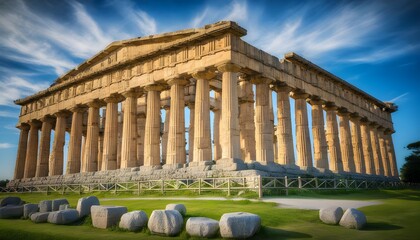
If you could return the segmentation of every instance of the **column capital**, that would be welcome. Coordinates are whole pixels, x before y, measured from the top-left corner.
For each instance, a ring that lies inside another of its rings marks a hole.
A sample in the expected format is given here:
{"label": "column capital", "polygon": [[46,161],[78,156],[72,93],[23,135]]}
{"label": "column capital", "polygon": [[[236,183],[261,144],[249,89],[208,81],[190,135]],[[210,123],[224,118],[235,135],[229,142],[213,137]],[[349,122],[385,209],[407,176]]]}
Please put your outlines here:
{"label": "column capital", "polygon": [[170,86],[175,85],[187,86],[186,85],[190,82],[187,80],[183,77],[178,76],[167,80],[167,84]]}
{"label": "column capital", "polygon": [[327,102],[323,105],[323,109],[327,111],[334,111],[338,109],[338,107],[334,104],[336,103],[331,102]]}
{"label": "column capital", "polygon": [[127,91],[122,93],[122,94],[125,98],[130,97],[137,97],[141,96],[142,92],[139,88],[132,88],[134,89],[130,89]]}
{"label": "column capital", "polygon": [[70,108],[69,110],[74,113],[75,112],[81,112],[79,113],[84,112],[86,111],[86,108],[80,105],[76,105],[76,106]]}
{"label": "column capital", "polygon": [[351,113],[350,115],[350,119],[353,121],[358,122],[360,121],[362,117],[357,113]]}
{"label": "column capital", "polygon": [[325,101],[320,98],[321,97],[315,96],[311,96],[311,97],[307,99],[307,102],[311,104],[312,105],[321,105],[325,104]]}
{"label": "column capital", "polygon": [[94,100],[93,100],[87,103],[86,105],[91,108],[100,108],[103,104],[104,103],[96,99]]}
{"label": "column capital", "polygon": [[360,119],[360,123],[363,125],[369,126],[368,125],[370,124],[369,120],[365,117],[363,117]]}
{"label": "column capital", "polygon": [[197,70],[191,74],[193,78],[198,79],[210,80],[216,76],[216,74],[215,72],[208,69],[203,68],[198,70]]}
{"label": "column capital", "polygon": [[305,99],[309,97],[310,95],[306,93],[302,90],[293,90],[291,93],[290,97],[292,97],[294,99]]}
{"label": "column capital", "polygon": [[337,115],[340,116],[346,117],[347,115],[347,117],[350,116],[351,113],[349,112],[348,111],[346,108],[338,108]]}
{"label": "column capital", "polygon": [[28,123],[30,126],[30,128],[34,128],[38,129],[42,126],[40,121],[38,120],[32,119],[34,120],[30,120]]}
{"label": "column capital", "polygon": [[153,85],[148,85],[144,87],[144,90],[148,92],[151,91],[159,91],[159,92],[165,89],[165,87],[161,85],[157,84],[151,84]]}
{"label": "column capital", "polygon": [[104,101],[107,103],[117,103],[123,100],[123,96],[119,94],[115,93],[113,94],[112,94],[109,96],[104,98]]}
{"label": "column capital", "polygon": [[48,115],[45,116],[40,119],[41,122],[45,122],[52,123],[56,120],[54,118]]}
{"label": "column capital", "polygon": [[276,92],[284,92],[288,93],[292,91],[293,89],[293,88],[289,86],[285,83],[281,82],[276,82],[272,84],[271,83],[270,88]]}
{"label": "column capital", "polygon": [[223,62],[225,63],[221,63],[217,65],[216,64],[216,68],[221,72],[240,72],[238,71],[242,68],[240,66],[231,62]]}
{"label": "column capital", "polygon": [[379,124],[375,122],[370,122],[369,126],[370,124],[370,127],[374,128],[378,128],[379,126]]}
{"label": "column capital", "polygon": [[242,73],[238,73],[238,83],[248,81],[250,81],[250,76],[248,74]]}
{"label": "column capital", "polygon": [[30,126],[30,125],[26,123],[21,123],[21,122],[17,124],[16,127],[17,128],[21,130],[29,130]]}
{"label": "column capital", "polygon": [[273,79],[267,77],[261,74],[257,74],[259,75],[255,75],[251,77],[251,83],[256,84],[269,84],[274,81],[273,80]]}
{"label": "column capital", "polygon": [[66,110],[62,110],[62,111],[57,112],[53,114],[55,117],[66,117],[70,116],[70,112]]}

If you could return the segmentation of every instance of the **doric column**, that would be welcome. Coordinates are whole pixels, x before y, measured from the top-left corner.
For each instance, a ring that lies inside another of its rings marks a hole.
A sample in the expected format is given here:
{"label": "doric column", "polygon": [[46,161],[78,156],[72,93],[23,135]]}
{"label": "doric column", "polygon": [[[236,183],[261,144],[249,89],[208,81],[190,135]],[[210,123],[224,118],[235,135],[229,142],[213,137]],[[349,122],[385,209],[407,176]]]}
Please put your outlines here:
{"label": "doric column", "polygon": [[118,114],[118,131],[117,136],[118,134],[117,145],[117,164],[116,169],[120,169],[121,165],[121,158],[122,140],[123,120],[124,109],[124,105],[121,105],[121,110]]}
{"label": "doric column", "polygon": [[137,103],[137,99],[140,94],[140,92],[136,90],[131,90],[123,94],[125,98],[124,105],[124,114],[122,136],[121,163],[120,169],[136,167],[137,163]]}
{"label": "doric column", "polygon": [[349,122],[350,114],[346,109],[340,109],[340,111],[338,111],[339,120],[340,140],[340,146],[342,155],[343,169],[343,170],[347,172],[354,173],[355,171],[354,157],[352,144],[351,137],[350,126]]}
{"label": "doric column", "polygon": [[263,162],[274,162],[273,139],[273,126],[271,121],[271,117],[272,113],[270,110],[270,91],[269,84],[272,80],[262,77],[257,77],[252,79],[256,86],[256,93],[255,116],[255,132],[256,154],[256,161]]}
{"label": "doric column", "polygon": [[389,162],[386,146],[384,135],[384,130],[386,130],[382,127],[379,127],[378,130],[378,136],[379,144],[382,160],[383,170],[383,174],[386,176],[391,176],[391,171],[389,166]]}
{"label": "doric column", "polygon": [[158,85],[150,85],[145,87],[145,89],[147,92],[147,108],[146,113],[145,136],[144,163],[144,166],[154,166],[161,167],[160,160],[160,92],[162,89],[162,87]]}
{"label": "doric column", "polygon": [[19,143],[17,153],[15,169],[14,175],[14,179],[22,179],[24,175],[25,165],[26,156],[28,139],[28,135],[30,127],[27,123],[21,123],[16,127],[20,129]]}
{"label": "doric column", "polygon": [[103,100],[107,103],[106,108],[104,134],[103,159],[102,157],[102,168],[101,166],[102,171],[109,170],[113,170],[117,169],[117,149],[118,127],[118,102],[122,99],[118,96],[114,95],[106,98]]}
{"label": "doric column", "polygon": [[64,156],[65,134],[67,122],[67,118],[70,114],[67,112],[59,112],[55,114],[56,118],[56,122],[54,136],[53,145],[49,160],[49,176],[62,175],[63,173]]}
{"label": "doric column", "polygon": [[29,136],[28,144],[26,154],[25,165],[24,178],[30,178],[35,177],[37,160],[38,150],[38,133],[39,129],[41,126],[40,122],[36,120],[32,120],[29,124],[30,125]]}
{"label": "doric column", "polygon": [[103,149],[104,137],[103,133],[99,132],[98,139],[98,146],[97,163],[97,169],[94,171],[101,171],[102,162],[103,154]]}
{"label": "doric column", "polygon": [[312,162],[312,158],[310,138],[308,123],[307,104],[306,100],[310,95],[305,93],[299,92],[293,92],[292,96],[295,100],[295,114],[296,136],[296,142],[298,162],[298,166],[303,167],[311,167],[313,166]]}
{"label": "doric column", "polygon": [[137,123],[137,135],[138,133],[137,142],[137,158],[138,162],[137,165],[139,166],[143,166],[144,164],[144,150],[145,132],[146,116],[145,112],[140,112],[139,114],[138,112]]}
{"label": "doric column", "polygon": [[236,65],[229,63],[228,63],[218,66],[218,70],[222,73],[222,105],[221,128],[223,135],[221,144],[222,148],[222,158],[239,159],[241,158],[240,148],[238,112],[238,94],[237,92],[238,72],[240,68]]}
{"label": "doric column", "polygon": [[374,122],[370,124],[370,136],[371,140],[373,157],[374,163],[374,167],[376,175],[383,175],[384,173],[383,171],[382,158],[380,150],[379,142],[378,137],[378,130],[377,132],[378,124]]}
{"label": "doric column", "polygon": [[217,106],[213,111],[214,112],[213,131],[214,155],[214,159],[217,160],[221,158],[222,157],[222,153],[220,139],[220,130],[221,110],[220,108],[221,104],[221,93],[219,92],[214,91],[214,96],[215,102]]}
{"label": "doric column", "polygon": [[87,104],[89,108],[88,110],[88,114],[87,129],[84,148],[83,152],[82,163],[82,172],[92,172],[97,171],[98,167],[98,161],[99,127],[99,113],[100,103],[96,101],[93,101]]}
{"label": "doric column", "polygon": [[369,123],[367,119],[361,119],[361,135],[363,151],[363,154],[365,162],[365,169],[367,174],[376,174],[375,169],[375,167],[373,161],[372,144],[370,136],[370,128]]}
{"label": "doric column", "polygon": [[278,153],[277,163],[292,166],[296,166],[295,161],[292,130],[291,119],[290,100],[289,93],[292,89],[286,85],[279,85],[274,87],[274,89],[277,93],[277,118],[278,122],[276,134],[277,136],[277,141]]}
{"label": "doric column", "polygon": [[396,161],[394,147],[393,143],[392,136],[393,131],[389,129],[388,128],[385,132],[385,139],[387,151],[388,158],[389,160],[389,164],[391,171],[391,175],[394,177],[398,177],[399,175]]}
{"label": "doric column", "polygon": [[329,169],[328,158],[328,146],[326,140],[324,122],[324,116],[322,106],[324,102],[318,98],[313,98],[308,101],[311,105],[312,111],[312,130],[314,149],[314,161],[317,168]]}
{"label": "doric column", "polygon": [[196,80],[195,107],[195,119],[194,128],[194,159],[191,159],[195,162],[208,161],[212,160],[211,140],[210,121],[210,101],[209,92],[210,94],[209,81],[215,76],[214,72],[204,70],[196,72],[192,75]]}
{"label": "doric column", "polygon": [[351,134],[353,150],[354,159],[355,167],[355,171],[358,173],[366,173],[364,157],[363,152],[361,134],[360,125],[360,121],[361,117],[356,114],[352,114],[351,116],[350,114],[351,126]]}
{"label": "doric column", "polygon": [[66,173],[67,174],[79,173],[81,169],[81,147],[82,141],[83,119],[83,113],[86,109],[79,107],[75,107],[70,110],[72,113],[72,119],[70,136],[68,154]]}
{"label": "doric column", "polygon": [[188,152],[188,156],[189,162],[192,162],[194,158],[194,132],[195,114],[195,102],[191,101],[187,103],[190,113],[190,118],[189,122],[190,122],[188,130],[188,145],[189,147]]}
{"label": "doric column", "polygon": [[185,117],[184,110],[185,106],[184,93],[184,86],[189,82],[184,79],[180,78],[171,79],[167,82],[170,86],[170,103],[171,109],[170,113],[169,126],[168,141],[167,148],[166,165],[186,164],[185,138]]}
{"label": "doric column", "polygon": [[239,90],[238,94],[239,100],[239,116],[240,138],[240,143],[241,157],[244,161],[248,162],[256,160],[255,126],[254,117],[255,117],[254,110],[254,98],[253,85],[245,74],[240,74],[239,79]]}
{"label": "doric column", "polygon": [[331,170],[335,172],[339,172],[343,171],[343,166],[341,152],[338,127],[337,122],[337,117],[336,113],[337,107],[330,103],[324,106],[324,108],[326,111],[326,124],[327,128],[326,133],[326,137],[328,145],[329,161],[329,166]]}
{"label": "doric column", "polygon": [[163,107],[163,108],[165,112],[165,119],[163,127],[162,142],[162,163],[165,164],[166,164],[167,150],[168,139],[170,119],[170,108],[169,104],[165,104]]}
{"label": "doric column", "polygon": [[40,120],[42,121],[41,136],[39,146],[38,156],[36,170],[36,177],[43,177],[48,176],[49,168],[50,145],[51,133],[51,132],[54,120],[54,119],[49,117],[45,117]]}

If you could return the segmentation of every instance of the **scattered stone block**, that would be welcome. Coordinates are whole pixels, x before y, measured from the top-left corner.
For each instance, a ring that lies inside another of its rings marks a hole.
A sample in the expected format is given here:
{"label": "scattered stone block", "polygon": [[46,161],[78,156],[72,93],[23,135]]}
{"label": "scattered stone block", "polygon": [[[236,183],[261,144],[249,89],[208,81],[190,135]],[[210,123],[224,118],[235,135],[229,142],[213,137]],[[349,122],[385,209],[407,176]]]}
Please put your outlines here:
{"label": "scattered stone block", "polygon": [[361,229],[367,224],[367,220],[366,217],[363,212],[353,208],[350,208],[346,210],[341,219],[339,223],[342,226],[352,229]]}
{"label": "scattered stone block", "polygon": [[182,230],[183,222],[183,218],[179,211],[175,210],[154,210],[151,215],[148,223],[148,227],[150,231],[154,234],[170,236],[175,236],[179,234]]}
{"label": "scattered stone block", "polygon": [[60,205],[64,204],[68,204],[70,203],[66,200],[68,199],[54,199],[56,200],[52,200],[52,211],[58,211],[60,206]]}
{"label": "scattered stone block", "polygon": [[0,207],[3,207],[9,205],[21,205],[22,201],[19,197],[16,197],[12,196],[10,197],[6,197],[0,200]]}
{"label": "scattered stone block", "polygon": [[261,223],[261,219],[258,215],[244,212],[235,212],[233,213],[229,213],[223,214],[219,222],[220,231],[222,238],[247,238],[251,237],[260,229]]}
{"label": "scattered stone block", "polygon": [[120,220],[122,215],[127,212],[127,208],[126,207],[118,206],[99,206],[95,205],[91,207],[91,209],[92,223],[94,227],[99,228],[105,229],[115,225],[117,225]]}
{"label": "scattered stone block", "polygon": [[192,217],[187,220],[186,226],[186,230],[189,235],[194,237],[198,237],[209,238],[214,237],[218,233],[219,227],[219,222],[215,220],[209,218],[201,217]]}
{"label": "scattered stone block", "polygon": [[70,205],[68,204],[61,204],[59,207],[59,211],[64,210],[70,209]]}
{"label": "scattered stone block", "polygon": [[77,207],[78,208],[76,208],[79,213],[79,216],[82,217],[86,216],[90,214],[91,214],[91,207],[96,205],[100,205],[98,198],[94,196],[90,196],[88,197],[81,198],[78,200]]}
{"label": "scattered stone block", "polygon": [[77,210],[73,209],[67,209],[69,210],[55,211],[50,213],[48,217],[48,222],[51,223],[61,225],[66,225],[74,222],[78,220],[79,218],[79,214]]}
{"label": "scattered stone block", "polygon": [[23,205],[6,205],[8,206],[0,207],[0,219],[4,219],[19,218],[23,216]]}
{"label": "scattered stone block", "polygon": [[143,211],[131,211],[133,212],[129,212],[122,215],[121,218],[119,225],[120,228],[129,230],[130,231],[136,231],[141,229],[147,225],[148,219],[147,214]]}
{"label": "scattered stone block", "polygon": [[37,223],[46,223],[48,221],[48,217],[50,213],[48,212],[39,212],[31,214],[30,218],[32,222]]}
{"label": "scattered stone block", "polygon": [[51,212],[52,210],[52,201],[50,200],[42,200],[44,201],[40,201],[39,206],[39,212]]}
{"label": "scattered stone block", "polygon": [[187,211],[185,205],[183,204],[167,204],[165,209],[168,210],[175,210],[179,212],[182,216],[186,216]]}
{"label": "scattered stone block", "polygon": [[38,212],[39,208],[38,204],[25,204],[23,208],[23,216],[25,219],[29,218],[31,214]]}
{"label": "scattered stone block", "polygon": [[331,207],[327,208],[324,208],[319,210],[319,217],[321,221],[327,224],[336,225],[338,224],[340,220],[343,215],[343,209],[340,207]]}

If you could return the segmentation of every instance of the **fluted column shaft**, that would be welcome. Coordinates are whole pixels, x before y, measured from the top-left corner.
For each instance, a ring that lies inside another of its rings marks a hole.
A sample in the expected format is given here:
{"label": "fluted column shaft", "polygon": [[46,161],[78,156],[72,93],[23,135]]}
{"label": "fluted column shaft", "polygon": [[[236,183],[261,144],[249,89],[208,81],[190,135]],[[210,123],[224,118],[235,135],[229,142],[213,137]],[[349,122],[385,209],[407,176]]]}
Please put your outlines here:
{"label": "fluted column shaft", "polygon": [[238,94],[237,90],[238,74],[239,69],[236,65],[230,64],[225,64],[218,67],[218,70],[223,73],[222,78],[222,107],[221,126],[224,136],[222,139],[222,158],[231,158],[240,159],[241,157],[240,148],[238,112]]}
{"label": "fluted column shaft", "polygon": [[211,72],[203,71],[194,73],[193,76],[196,80],[195,108],[194,139],[194,162],[207,161],[211,161],[212,159],[211,141],[210,120],[210,99],[209,94],[210,90],[209,85],[209,80],[215,75]]}
{"label": "fluted column shaft", "polygon": [[145,135],[144,166],[161,166],[160,161],[160,95],[161,87],[153,85],[152,86],[148,86],[144,89],[147,91],[147,107],[146,114]]}
{"label": "fluted column shaft", "polygon": [[341,152],[339,137],[339,133],[338,128],[336,111],[338,107],[332,106],[325,106],[326,113],[327,127],[326,136],[328,145],[329,161],[329,166],[331,171],[338,172],[343,171],[343,166]]}
{"label": "fluted column shaft", "polygon": [[384,127],[383,129],[382,127],[378,129],[378,137],[380,150],[382,159],[383,173],[386,176],[391,176],[391,171],[389,167],[389,162],[386,146],[384,135]]}
{"label": "fluted column shaft", "polygon": [[144,148],[145,134],[146,114],[144,113],[140,113],[139,115],[138,113],[137,124],[137,135],[138,133],[137,142],[137,158],[138,160],[137,165],[139,166],[143,166],[144,164]]}
{"label": "fluted column shaft", "polygon": [[165,164],[166,164],[167,151],[168,137],[169,133],[170,115],[170,106],[168,105],[163,107],[165,111],[165,119],[163,128],[162,141],[162,163]]}
{"label": "fluted column shaft", "polygon": [[353,150],[354,159],[355,167],[355,171],[358,173],[366,173],[364,156],[363,153],[360,125],[360,117],[358,116],[352,116],[351,119],[351,134]]}
{"label": "fluted column shaft", "polygon": [[98,138],[98,146],[97,163],[97,169],[94,171],[101,171],[103,154],[103,149],[104,137],[102,133],[99,133]]}
{"label": "fluted column shaft", "polygon": [[239,117],[240,135],[241,157],[244,161],[248,162],[256,160],[256,147],[255,138],[254,101],[253,85],[250,81],[246,79],[246,76],[241,76],[239,84],[240,91],[239,92]]}
{"label": "fluted column shaft", "polygon": [[83,118],[83,113],[84,109],[78,107],[71,109],[72,113],[72,121],[71,128],[69,145],[68,154],[66,173],[67,174],[79,173],[81,169],[81,148],[82,140]]}
{"label": "fluted column shaft", "polygon": [[340,139],[340,146],[342,155],[343,169],[344,171],[354,173],[355,171],[353,148],[351,138],[350,126],[349,121],[350,113],[346,112],[339,112],[339,117]]}
{"label": "fluted column shaft", "polygon": [[92,172],[97,171],[98,167],[98,163],[99,131],[99,111],[100,105],[96,102],[89,103],[87,129],[85,141],[85,146],[83,151],[82,166],[82,172]]}
{"label": "fluted column shaft", "polygon": [[214,110],[213,132],[214,152],[214,159],[217,160],[221,158],[222,157],[222,153],[220,141],[220,128],[221,112],[220,108],[221,104],[221,93],[219,92],[214,92],[214,97],[216,104],[219,108]]}
{"label": "fluted column shaft", "polygon": [[15,166],[14,179],[22,179],[24,176],[25,164],[27,148],[28,138],[29,129],[30,129],[29,125],[22,123],[21,123],[19,127],[20,131],[19,142],[17,153],[16,162]]}
{"label": "fluted column shaft", "polygon": [[314,99],[310,101],[312,112],[312,129],[314,149],[314,161],[317,168],[329,169],[328,158],[328,146],[326,140],[324,122],[324,116],[322,107],[323,101]]}
{"label": "fluted column shaft", "polygon": [[109,97],[104,99],[107,104],[106,107],[105,119],[104,138],[102,165],[101,169],[104,171],[107,170],[113,170],[117,169],[117,149],[118,127],[118,105],[119,99],[116,97]]}
{"label": "fluted column shaft", "polygon": [[391,175],[394,177],[398,177],[399,175],[396,161],[394,147],[391,132],[387,132],[385,136],[385,138],[387,149],[387,153],[389,161],[389,163],[391,171]]}
{"label": "fluted column shaft", "polygon": [[55,114],[56,118],[56,122],[54,136],[53,145],[49,160],[49,176],[61,175],[63,174],[64,156],[65,135],[66,127],[66,121],[68,114],[61,112]]}
{"label": "fluted column shaft", "polygon": [[133,167],[137,167],[137,99],[139,95],[139,92],[133,90],[123,94],[125,98],[124,105],[124,115],[122,137],[121,162],[121,169]]}
{"label": "fluted column shaft", "polygon": [[283,86],[275,89],[277,93],[277,118],[278,122],[276,134],[277,136],[277,140],[278,154],[277,163],[285,165],[295,165],[295,158],[294,153],[293,138],[291,120],[290,100],[289,93],[291,91],[291,87]]}
{"label": "fluted column shaft", "polygon": [[370,130],[370,134],[372,149],[374,163],[374,167],[376,175],[383,175],[384,173],[383,171],[382,158],[380,150],[379,142],[378,137],[378,133],[377,129],[378,125],[376,123],[372,123],[371,126]]}
{"label": "fluted column shaft", "polygon": [[366,173],[369,174],[376,174],[375,167],[373,160],[372,145],[370,135],[370,128],[369,124],[366,120],[362,120],[361,123],[361,137],[362,141],[363,153],[364,156]]}
{"label": "fluted column shaft", "polygon": [[258,78],[260,79],[254,79],[254,83],[256,84],[256,95],[255,118],[255,131],[256,153],[256,160],[260,162],[274,162],[273,139],[273,126],[271,122],[271,117],[272,113],[270,110],[270,93],[269,84],[270,80],[266,79]]}
{"label": "fluted column shaft", "polygon": [[293,96],[295,100],[295,114],[296,136],[296,145],[297,149],[298,165],[301,167],[311,167],[313,166],[312,162],[312,158],[310,138],[308,123],[308,119],[306,98],[309,96],[308,94],[294,93]]}
{"label": "fluted column shaft", "polygon": [[43,177],[48,176],[49,168],[49,167],[50,145],[52,125],[54,120],[48,117],[44,117],[44,118],[40,120],[42,121],[41,136],[40,140],[36,171],[36,177]]}
{"label": "fluted column shaft", "polygon": [[35,177],[37,160],[38,150],[38,132],[40,127],[40,123],[37,121],[31,121],[33,122],[29,122],[30,128],[29,133],[29,137],[26,155],[25,164],[24,178],[30,178]]}
{"label": "fluted column shaft", "polygon": [[170,86],[170,103],[171,107],[169,123],[168,141],[167,148],[166,164],[170,165],[179,164],[186,164],[185,135],[185,117],[184,110],[185,106],[184,93],[184,86],[188,83],[183,79],[172,79],[167,82]]}

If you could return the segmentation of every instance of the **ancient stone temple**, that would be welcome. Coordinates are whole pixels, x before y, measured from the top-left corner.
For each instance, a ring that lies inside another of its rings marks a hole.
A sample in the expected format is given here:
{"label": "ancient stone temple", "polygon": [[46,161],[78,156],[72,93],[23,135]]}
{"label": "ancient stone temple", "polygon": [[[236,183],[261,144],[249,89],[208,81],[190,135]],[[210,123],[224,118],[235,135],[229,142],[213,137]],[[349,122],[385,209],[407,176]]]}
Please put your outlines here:
{"label": "ancient stone temple", "polygon": [[[91,58],[57,79],[49,88],[30,96],[15,101],[21,108],[18,126],[20,134],[14,178],[16,182],[72,181],[97,181],[110,176],[123,180],[208,177],[254,174],[278,175],[299,174],[394,178],[398,176],[392,136],[394,130],[391,115],[398,108],[391,103],[384,103],[292,52],[279,59],[243,41],[246,30],[235,23],[226,21],[204,26],[198,29],[190,29],[114,42]],[[64,146],[69,146],[66,158]]]}

